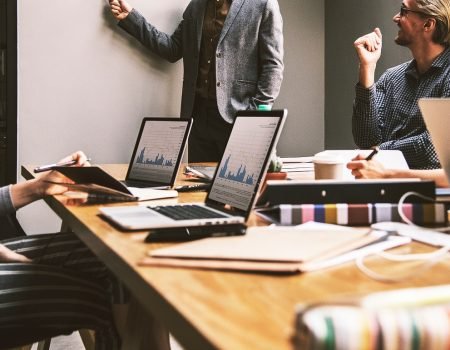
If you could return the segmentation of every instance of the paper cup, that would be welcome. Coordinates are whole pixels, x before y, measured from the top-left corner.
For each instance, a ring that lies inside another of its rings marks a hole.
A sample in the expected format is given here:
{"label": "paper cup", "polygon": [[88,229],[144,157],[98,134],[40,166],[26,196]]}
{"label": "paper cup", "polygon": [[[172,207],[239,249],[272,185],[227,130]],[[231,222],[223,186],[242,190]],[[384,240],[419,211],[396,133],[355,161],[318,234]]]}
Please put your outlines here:
{"label": "paper cup", "polygon": [[315,179],[331,179],[342,180],[344,177],[345,163],[343,159],[339,157],[327,156],[321,156],[319,157],[314,157],[313,161],[314,165],[314,169]]}

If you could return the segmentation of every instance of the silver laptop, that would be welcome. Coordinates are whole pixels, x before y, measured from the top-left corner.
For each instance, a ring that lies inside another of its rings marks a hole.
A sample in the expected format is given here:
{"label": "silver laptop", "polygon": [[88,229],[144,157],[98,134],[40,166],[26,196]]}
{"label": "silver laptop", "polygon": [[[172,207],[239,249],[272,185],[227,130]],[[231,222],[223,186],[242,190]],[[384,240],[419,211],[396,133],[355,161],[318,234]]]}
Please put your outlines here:
{"label": "silver laptop", "polygon": [[238,112],[224,153],[213,178],[210,190],[204,203],[181,204],[166,206],[134,206],[104,207],[100,208],[101,214],[124,229],[150,229],[170,227],[191,227],[207,225],[221,225],[245,223],[254,205],[259,188],[269,164],[271,154],[277,143],[287,115],[287,110],[274,110],[272,111],[242,111]]}
{"label": "silver laptop", "polygon": [[128,187],[140,187],[160,189],[165,189],[173,187],[182,159],[186,143],[191,129],[192,123],[192,119],[160,118],[144,118],[142,122],[129,165],[125,180],[122,182]]}
{"label": "silver laptop", "polygon": [[450,144],[449,140],[450,120],[450,98],[427,98],[429,99],[421,98],[418,103],[427,128],[431,136],[432,141],[438,156],[441,165],[444,170],[448,180],[450,181]]}

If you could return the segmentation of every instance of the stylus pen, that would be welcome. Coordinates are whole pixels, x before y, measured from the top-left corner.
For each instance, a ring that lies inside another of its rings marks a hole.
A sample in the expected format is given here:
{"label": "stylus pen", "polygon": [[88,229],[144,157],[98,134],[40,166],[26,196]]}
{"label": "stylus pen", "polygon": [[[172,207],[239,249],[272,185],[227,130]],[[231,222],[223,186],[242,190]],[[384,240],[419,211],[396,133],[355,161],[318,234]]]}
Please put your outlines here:
{"label": "stylus pen", "polygon": [[372,151],[365,159],[367,161],[371,160],[374,156],[378,153],[379,149],[378,147],[374,147]]}
{"label": "stylus pen", "polygon": [[[56,167],[67,166],[71,166],[76,164],[77,162],[76,160],[73,160],[69,161],[60,163],[45,165],[40,166],[35,168],[34,171],[34,173],[38,173],[52,170],[53,169]],[[88,158],[87,161],[89,161],[92,159]]]}

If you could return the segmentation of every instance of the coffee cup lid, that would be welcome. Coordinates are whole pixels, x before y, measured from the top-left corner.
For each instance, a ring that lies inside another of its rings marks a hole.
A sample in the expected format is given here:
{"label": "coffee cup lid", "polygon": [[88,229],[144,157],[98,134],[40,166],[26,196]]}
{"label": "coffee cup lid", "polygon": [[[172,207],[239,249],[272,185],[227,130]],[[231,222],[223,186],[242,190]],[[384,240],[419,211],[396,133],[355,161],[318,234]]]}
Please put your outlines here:
{"label": "coffee cup lid", "polygon": [[314,156],[313,159],[313,163],[324,164],[342,164],[345,162],[343,158],[341,156],[337,156],[333,155],[334,156],[328,155],[320,155],[318,156]]}

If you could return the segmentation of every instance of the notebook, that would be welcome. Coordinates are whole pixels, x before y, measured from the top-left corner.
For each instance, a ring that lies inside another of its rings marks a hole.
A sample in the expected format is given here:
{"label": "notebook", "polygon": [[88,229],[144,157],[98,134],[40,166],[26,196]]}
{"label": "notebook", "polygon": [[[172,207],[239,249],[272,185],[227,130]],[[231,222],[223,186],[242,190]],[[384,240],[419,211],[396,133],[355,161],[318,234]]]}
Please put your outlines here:
{"label": "notebook", "polygon": [[219,225],[245,223],[254,205],[258,190],[269,164],[270,156],[277,143],[287,115],[287,110],[274,110],[270,111],[239,111],[237,115],[225,150],[214,177],[205,202],[199,203],[178,204],[173,206],[136,206],[100,207],[101,214],[124,229],[147,229],[169,227],[192,227],[206,225]]}
{"label": "notebook", "polygon": [[427,128],[431,136],[432,141],[442,167],[444,170],[448,180],[450,181],[450,145],[449,141],[450,119],[450,98],[444,98],[438,99],[433,98],[427,99],[423,98],[418,100],[418,103]]}
{"label": "notebook", "polygon": [[192,123],[192,119],[158,118],[144,118],[142,122],[126,175],[124,183],[127,187],[140,187],[164,189],[173,187],[181,162],[188,137],[191,129]]}

